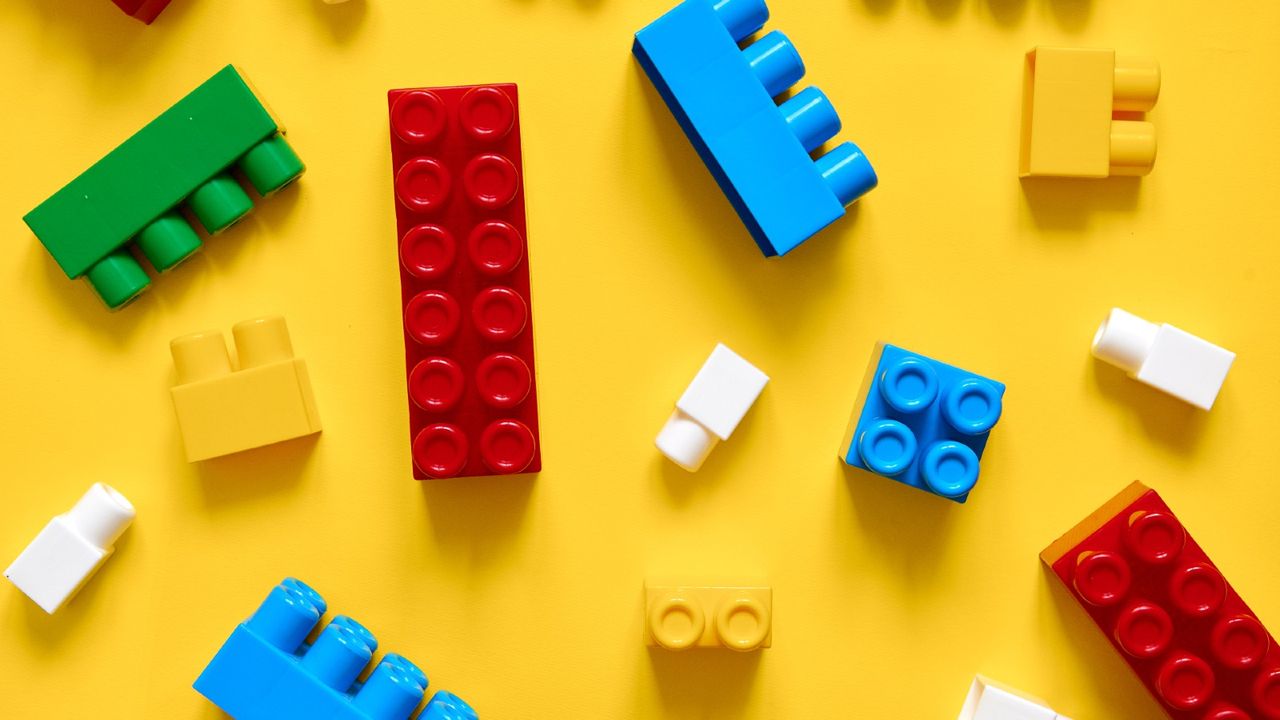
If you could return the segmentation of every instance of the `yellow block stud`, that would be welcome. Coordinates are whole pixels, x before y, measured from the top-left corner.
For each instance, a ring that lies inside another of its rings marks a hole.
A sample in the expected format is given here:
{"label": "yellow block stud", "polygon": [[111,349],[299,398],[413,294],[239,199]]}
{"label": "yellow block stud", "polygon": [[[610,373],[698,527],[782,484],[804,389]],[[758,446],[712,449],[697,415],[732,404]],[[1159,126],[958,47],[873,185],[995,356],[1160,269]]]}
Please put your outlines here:
{"label": "yellow block stud", "polygon": [[1117,175],[1142,176],[1152,171],[1156,155],[1155,127],[1148,121],[1116,117],[1116,113],[1143,113],[1152,109],[1158,98],[1160,86],[1159,64],[1152,58],[1117,56],[1114,51],[1039,47],[1026,54],[1019,173],[1021,177],[1047,176],[1101,178]]}
{"label": "yellow block stud", "polygon": [[652,586],[646,585],[645,643],[650,646],[657,646],[676,651],[694,647],[721,647],[744,652],[770,647],[772,639],[772,590],[768,587],[730,587]]}
{"label": "yellow block stud", "polygon": [[285,319],[275,316],[241,322],[232,329],[240,367],[234,371],[224,338],[220,332],[195,333],[174,339],[170,344],[179,382],[171,391],[188,461],[195,462],[316,433],[322,430],[305,363],[294,357]]}

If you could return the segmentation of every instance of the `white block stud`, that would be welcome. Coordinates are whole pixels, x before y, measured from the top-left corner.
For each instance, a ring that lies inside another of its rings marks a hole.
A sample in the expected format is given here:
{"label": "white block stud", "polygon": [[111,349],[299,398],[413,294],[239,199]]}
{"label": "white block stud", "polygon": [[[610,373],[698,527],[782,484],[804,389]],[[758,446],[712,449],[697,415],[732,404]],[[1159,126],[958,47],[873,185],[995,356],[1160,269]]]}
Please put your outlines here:
{"label": "white block stud", "polygon": [[717,345],[677,403],[676,408],[655,440],[658,449],[669,459],[690,472],[696,472],[719,440],[727,440],[762,391],[769,377],[721,343]]}
{"label": "white block stud", "polygon": [[979,675],[975,678],[957,720],[1069,720],[1065,716],[1059,715],[1047,707],[1040,701]]}
{"label": "white block stud", "polygon": [[136,514],[132,504],[116,490],[102,483],[95,483],[69,512],[55,517],[5,571],[5,577],[50,615],[64,605],[97,570],[113,552],[115,542],[131,523]]}
{"label": "white block stud", "polygon": [[1124,370],[1132,377],[1204,410],[1212,407],[1234,359],[1235,354],[1168,324],[1157,325],[1115,307],[1096,333],[1091,350],[1094,356]]}

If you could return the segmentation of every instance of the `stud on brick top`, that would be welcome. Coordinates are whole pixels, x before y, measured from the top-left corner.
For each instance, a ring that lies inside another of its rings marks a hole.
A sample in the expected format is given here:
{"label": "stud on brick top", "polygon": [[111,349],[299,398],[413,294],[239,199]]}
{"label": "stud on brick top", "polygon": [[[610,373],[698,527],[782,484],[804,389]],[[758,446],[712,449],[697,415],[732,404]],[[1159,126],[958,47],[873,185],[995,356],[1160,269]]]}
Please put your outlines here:
{"label": "stud on brick top", "polygon": [[1003,384],[885,343],[877,343],[841,448],[840,457],[846,463],[963,504],[978,480],[980,459],[989,434],[1002,415]]}
{"label": "stud on brick top", "polygon": [[535,472],[541,469],[526,233],[517,96],[515,85],[391,90],[388,95],[399,248],[413,473],[416,479]]}
{"label": "stud on brick top", "polygon": [[775,30],[740,49],[738,45],[764,26],[770,14],[764,0],[686,0],[636,34],[632,51],[766,257],[785,254],[845,214],[845,208],[875,187],[878,181],[872,166],[857,146],[845,141],[814,160],[811,155],[840,131],[841,121],[826,95],[815,87],[806,87],[779,105],[773,100],[800,81],[806,71],[802,59],[786,36]]}
{"label": "stud on brick top", "polygon": [[[356,680],[370,663],[379,643],[371,632],[348,616],[337,616],[323,628],[313,644],[305,642],[328,608],[323,598],[306,584],[290,577],[273,589],[252,617],[238,626],[192,686],[235,720],[303,720],[310,717],[331,720],[408,720],[423,698],[429,681],[421,669],[401,655],[386,654],[363,683]],[[465,702],[450,693],[439,691],[415,720],[477,720],[477,715]]]}
{"label": "stud on brick top", "polygon": [[647,645],[678,651],[694,647],[709,648],[725,648],[741,652],[748,652],[772,646],[772,591],[770,587],[730,587],[663,585],[646,585],[645,641]]}
{"label": "stud on brick top", "polygon": [[1157,325],[1118,308],[1113,308],[1095,334],[1091,352],[1097,358],[1122,369],[1136,379],[1204,410],[1211,409],[1235,357],[1233,353],[1168,324]]}

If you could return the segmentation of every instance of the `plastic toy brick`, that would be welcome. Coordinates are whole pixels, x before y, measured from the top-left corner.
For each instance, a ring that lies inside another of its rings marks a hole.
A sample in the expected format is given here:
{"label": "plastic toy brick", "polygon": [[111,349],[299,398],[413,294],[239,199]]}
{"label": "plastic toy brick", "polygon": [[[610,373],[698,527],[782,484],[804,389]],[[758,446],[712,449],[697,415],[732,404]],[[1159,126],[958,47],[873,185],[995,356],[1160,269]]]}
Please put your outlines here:
{"label": "plastic toy brick", "polygon": [[[328,720],[407,720],[423,699],[429,682],[422,670],[401,655],[386,654],[363,683],[356,680],[371,661],[378,644],[372,633],[347,615],[334,617],[310,644],[305,641],[328,608],[323,598],[307,585],[290,577],[272,590],[253,616],[238,626],[192,686],[235,720],[300,720],[319,717]],[[477,720],[477,714],[464,702],[450,693],[437,692],[416,720]]]}
{"label": "plastic toy brick", "polygon": [[810,155],[839,132],[841,121],[825,94],[815,87],[805,88],[778,106],[774,99],[802,79],[805,69],[801,58],[785,35],[774,30],[741,50],[738,45],[764,26],[770,14],[764,0],[686,0],[636,34],[632,51],[766,257],[785,254],[846,213],[844,208],[875,187],[878,181],[872,166],[857,146],[845,141],[814,161]]}
{"label": "plastic toy brick", "polygon": [[118,309],[146,289],[150,280],[127,246],[132,242],[158,273],[169,270],[198,250],[203,243],[179,210],[186,207],[210,235],[227,229],[252,209],[252,201],[230,172],[240,170],[260,195],[267,196],[281,189],[303,174],[304,166],[282,135],[283,131],[235,68],[228,65],[25,216],[24,220],[71,280],[84,276],[110,309]]}
{"label": "plastic toy brick", "polygon": [[115,489],[101,483],[94,483],[68,513],[54,517],[5,571],[5,577],[9,580],[47,613],[52,614],[69,601],[114,552],[114,543],[132,522],[136,512],[131,503]]}
{"label": "plastic toy brick", "polygon": [[1168,324],[1157,325],[1118,308],[1113,308],[1099,328],[1093,341],[1092,352],[1094,356],[1120,368],[1136,379],[1204,410],[1211,410],[1235,357],[1233,353]]}
{"label": "plastic toy brick", "polygon": [[677,403],[676,408],[656,438],[656,446],[669,459],[687,471],[696,472],[719,441],[728,439],[763,390],[769,377],[721,343],[717,345]]}
{"label": "plastic toy brick", "polygon": [[841,448],[843,462],[963,504],[978,480],[980,459],[990,432],[1001,417],[1004,384],[885,343],[877,343]]}
{"label": "plastic toy brick", "polygon": [[974,680],[957,720],[1070,720],[1050,709],[1042,701],[1031,697],[1009,687],[992,681],[978,674]]}
{"label": "plastic toy brick", "polygon": [[1039,47],[1026,54],[1020,157],[1020,177],[1049,176],[1092,178],[1147,175],[1152,170],[1156,155],[1155,127],[1147,121],[1117,118],[1115,113],[1141,113],[1153,109],[1161,87],[1159,64],[1152,58],[1117,56],[1114,51]]}
{"label": "plastic toy brick", "polygon": [[189,463],[317,433],[322,430],[305,362],[294,356],[285,320],[278,316],[243,321],[232,328],[240,367],[234,371],[223,335],[215,330],[183,336],[171,341],[171,349],[179,382],[171,391]]}
{"label": "plastic toy brick", "polygon": [[127,14],[147,24],[151,24],[156,18],[169,4],[170,0],[112,0],[116,5]]}
{"label": "plastic toy brick", "polygon": [[1280,652],[1273,638],[1155,491],[1135,482],[1045,550],[1041,556],[1115,647],[1173,720],[1280,720]]}
{"label": "plastic toy brick", "polygon": [[399,248],[412,461],[415,479],[537,472],[541,465],[517,90],[514,84],[392,90],[388,95]]}
{"label": "plastic toy brick", "polygon": [[676,651],[693,647],[722,648],[743,652],[772,647],[772,591],[770,587],[713,587],[646,585],[645,644]]}

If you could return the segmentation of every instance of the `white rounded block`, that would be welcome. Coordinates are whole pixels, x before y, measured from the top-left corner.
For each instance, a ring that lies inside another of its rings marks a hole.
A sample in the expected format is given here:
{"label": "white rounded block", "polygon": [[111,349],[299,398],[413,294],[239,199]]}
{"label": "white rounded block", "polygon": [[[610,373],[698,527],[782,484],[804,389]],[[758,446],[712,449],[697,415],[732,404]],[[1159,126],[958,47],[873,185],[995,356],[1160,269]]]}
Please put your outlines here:
{"label": "white rounded block", "polygon": [[1156,325],[1115,307],[1095,335],[1092,352],[1095,357],[1121,368],[1132,377],[1204,410],[1211,410],[1236,354],[1168,324]]}
{"label": "white rounded block", "polygon": [[979,675],[975,679],[957,720],[1070,720],[1064,716],[1057,714],[1039,700]]}
{"label": "white rounded block", "polygon": [[671,460],[690,472],[697,471],[718,441],[728,439],[768,382],[769,377],[721,343],[717,345],[676,404],[676,410],[664,426],[656,441],[657,448]]}
{"label": "white rounded block", "polygon": [[701,466],[719,440],[716,436],[685,413],[676,409],[661,430],[656,440],[656,446],[667,458],[689,472],[696,472]]}
{"label": "white rounded block", "polygon": [[1092,354],[1099,359],[1121,368],[1131,374],[1136,374],[1145,361],[1158,334],[1158,327],[1154,324],[1118,308],[1113,308],[1096,333],[1093,341]]}

